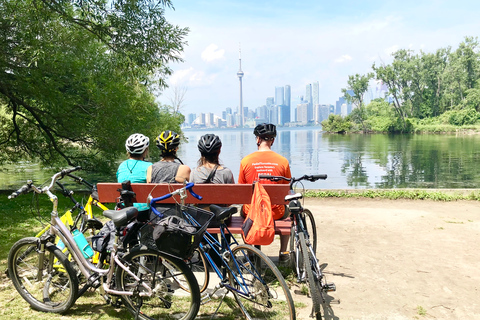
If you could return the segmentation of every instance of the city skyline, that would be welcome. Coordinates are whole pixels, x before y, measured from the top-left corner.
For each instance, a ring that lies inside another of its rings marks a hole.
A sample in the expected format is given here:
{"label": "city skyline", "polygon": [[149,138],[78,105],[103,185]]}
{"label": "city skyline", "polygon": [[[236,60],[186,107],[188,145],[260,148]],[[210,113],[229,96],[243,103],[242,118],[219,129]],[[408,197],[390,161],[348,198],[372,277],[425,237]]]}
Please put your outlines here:
{"label": "city skyline", "polygon": [[[244,1],[230,0],[205,2],[193,0],[186,3],[182,2],[174,3],[175,11],[166,9],[166,19],[182,27],[190,27],[190,32],[186,39],[188,44],[181,56],[185,62],[170,65],[174,72],[167,81],[170,87],[157,98],[160,103],[168,104],[171,90],[176,87],[187,88],[183,114],[201,111],[219,113],[227,107],[234,109],[239,108],[238,89],[238,44],[242,43],[243,105],[253,109],[265,103],[265,97],[275,97],[275,87],[291,85],[292,103],[296,103],[300,95],[304,95],[306,85],[318,81],[319,103],[334,104],[347,84],[348,75],[371,73],[372,63],[391,63],[391,54],[399,49],[410,49],[417,53],[435,51],[449,46],[456,49],[466,36],[478,36],[480,21],[475,17],[480,8],[480,3],[462,0],[454,2],[442,1],[404,1],[401,6],[395,1],[351,1],[323,2],[308,0],[299,4],[287,1]],[[316,95],[314,87],[311,94]]]}

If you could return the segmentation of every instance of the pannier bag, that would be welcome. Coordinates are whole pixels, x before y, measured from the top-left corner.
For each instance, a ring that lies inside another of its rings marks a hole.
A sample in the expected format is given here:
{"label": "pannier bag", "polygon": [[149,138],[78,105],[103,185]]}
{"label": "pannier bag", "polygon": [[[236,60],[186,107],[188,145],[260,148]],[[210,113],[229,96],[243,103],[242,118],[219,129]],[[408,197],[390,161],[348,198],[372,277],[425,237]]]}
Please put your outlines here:
{"label": "pannier bag", "polygon": [[255,185],[254,191],[249,212],[242,226],[243,237],[245,243],[253,245],[268,245],[273,242],[275,234],[275,228],[271,205],[270,197],[262,185],[258,181]]}
{"label": "pannier bag", "polygon": [[192,223],[176,215],[169,216],[162,218],[157,217],[153,219],[140,229],[141,237],[141,244],[168,254],[181,259],[186,259],[190,257],[198,246],[214,213],[191,206],[178,207],[178,209],[183,210],[188,217],[192,219]]}

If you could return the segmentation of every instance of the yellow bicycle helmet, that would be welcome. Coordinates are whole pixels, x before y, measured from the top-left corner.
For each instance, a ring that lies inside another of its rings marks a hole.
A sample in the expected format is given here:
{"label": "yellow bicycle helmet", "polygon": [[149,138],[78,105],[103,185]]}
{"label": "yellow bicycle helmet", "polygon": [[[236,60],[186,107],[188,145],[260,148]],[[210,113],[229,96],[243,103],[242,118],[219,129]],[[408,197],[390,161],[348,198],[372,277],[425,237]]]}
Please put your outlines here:
{"label": "yellow bicycle helmet", "polygon": [[156,139],[156,144],[158,148],[162,151],[172,152],[179,146],[180,142],[180,137],[176,132],[167,130],[161,133]]}

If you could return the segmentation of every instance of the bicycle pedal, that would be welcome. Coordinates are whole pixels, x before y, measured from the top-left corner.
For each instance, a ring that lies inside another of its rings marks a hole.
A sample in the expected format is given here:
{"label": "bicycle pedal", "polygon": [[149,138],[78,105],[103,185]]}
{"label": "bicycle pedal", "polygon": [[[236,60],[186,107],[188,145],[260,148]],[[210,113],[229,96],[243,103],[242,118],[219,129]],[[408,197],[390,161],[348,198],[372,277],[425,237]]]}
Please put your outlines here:
{"label": "bicycle pedal", "polygon": [[324,290],[327,292],[332,292],[336,291],[336,287],[334,283],[328,283],[324,285]]}
{"label": "bicycle pedal", "polygon": [[201,302],[200,300],[201,305],[203,305],[211,301],[212,300],[210,294],[206,293],[207,294],[203,294],[201,297]]}
{"label": "bicycle pedal", "polygon": [[320,265],[320,269],[323,273],[323,271],[328,265],[328,263],[324,263]]}

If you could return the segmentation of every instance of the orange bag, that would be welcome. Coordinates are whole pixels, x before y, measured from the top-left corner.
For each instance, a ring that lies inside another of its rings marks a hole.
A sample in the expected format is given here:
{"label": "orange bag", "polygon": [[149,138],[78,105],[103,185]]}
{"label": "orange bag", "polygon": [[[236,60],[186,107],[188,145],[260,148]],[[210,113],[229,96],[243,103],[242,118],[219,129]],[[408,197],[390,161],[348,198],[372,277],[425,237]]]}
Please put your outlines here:
{"label": "orange bag", "polygon": [[258,181],[255,185],[254,191],[249,212],[242,226],[243,238],[245,243],[253,245],[268,245],[273,242],[275,234],[275,228],[270,199],[268,194],[262,185]]}

